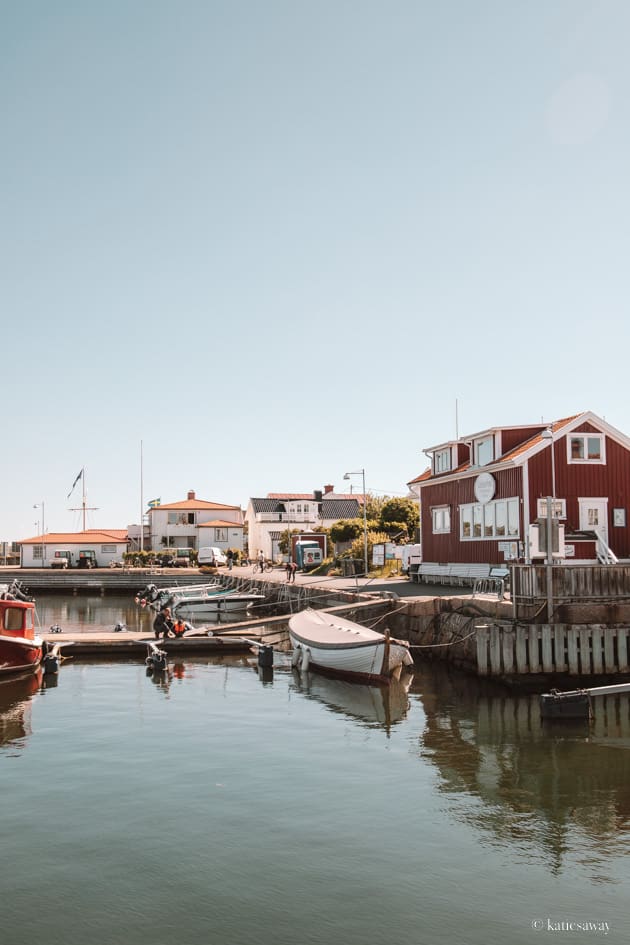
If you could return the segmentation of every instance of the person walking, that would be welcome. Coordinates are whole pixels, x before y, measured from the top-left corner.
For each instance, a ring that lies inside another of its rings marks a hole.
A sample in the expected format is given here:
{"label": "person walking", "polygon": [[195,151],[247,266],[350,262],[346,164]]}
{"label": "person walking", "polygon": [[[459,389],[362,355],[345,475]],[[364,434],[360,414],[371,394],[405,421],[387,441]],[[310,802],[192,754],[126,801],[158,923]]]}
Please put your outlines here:
{"label": "person walking", "polygon": [[292,567],[290,559],[287,560],[285,571],[286,569],[286,577],[287,583],[290,583],[291,579]]}
{"label": "person walking", "polygon": [[260,550],[257,557],[260,571],[262,573],[264,572],[265,558],[264,554],[262,550]]}
{"label": "person walking", "polygon": [[229,548],[226,554],[228,570],[231,571],[233,566],[233,557],[234,559],[233,551]]}
{"label": "person walking", "polygon": [[291,579],[292,583],[295,583],[295,578],[297,570],[298,567],[296,562],[294,560],[291,564]]}

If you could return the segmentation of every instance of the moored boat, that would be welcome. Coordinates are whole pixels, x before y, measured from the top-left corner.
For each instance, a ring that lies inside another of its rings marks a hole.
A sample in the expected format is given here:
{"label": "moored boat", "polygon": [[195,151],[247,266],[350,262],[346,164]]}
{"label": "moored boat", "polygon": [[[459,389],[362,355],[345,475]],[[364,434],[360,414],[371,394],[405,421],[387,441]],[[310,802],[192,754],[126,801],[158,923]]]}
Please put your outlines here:
{"label": "moored boat", "polygon": [[391,638],[388,632],[380,633],[362,625],[330,613],[307,609],[289,618],[289,636],[294,649],[292,663],[303,671],[310,669],[363,681],[388,681],[394,676],[398,676],[404,666],[412,666],[413,662],[408,643]]}
{"label": "moored boat", "polygon": [[176,595],[172,602],[173,612],[178,616],[197,617],[230,611],[244,611],[256,604],[261,603],[265,598],[265,594],[239,592],[232,590],[210,593],[197,599],[187,598],[178,599]]}
{"label": "moored boat", "polygon": [[35,632],[35,606],[32,601],[0,600],[0,675],[23,672],[37,669],[42,658],[42,640]]}

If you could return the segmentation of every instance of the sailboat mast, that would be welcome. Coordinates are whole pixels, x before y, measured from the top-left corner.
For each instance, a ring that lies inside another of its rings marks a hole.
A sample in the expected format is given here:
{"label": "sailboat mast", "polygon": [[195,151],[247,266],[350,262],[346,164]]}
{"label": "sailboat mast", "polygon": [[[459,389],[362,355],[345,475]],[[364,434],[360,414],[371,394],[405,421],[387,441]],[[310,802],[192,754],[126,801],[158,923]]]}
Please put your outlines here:
{"label": "sailboat mast", "polygon": [[84,533],[86,530],[86,496],[85,473],[85,466],[82,469],[82,529]]}
{"label": "sailboat mast", "polygon": [[140,513],[140,547],[141,553],[144,549],[144,511],[143,488],[143,442],[141,439],[140,444],[140,506],[141,504]]}

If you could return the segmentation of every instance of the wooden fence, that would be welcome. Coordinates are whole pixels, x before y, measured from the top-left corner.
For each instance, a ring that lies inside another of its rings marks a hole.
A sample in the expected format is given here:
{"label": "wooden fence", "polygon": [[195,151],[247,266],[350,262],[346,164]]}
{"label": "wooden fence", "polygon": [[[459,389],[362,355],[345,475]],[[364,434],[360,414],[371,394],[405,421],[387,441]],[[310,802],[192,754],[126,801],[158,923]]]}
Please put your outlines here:
{"label": "wooden fence", "polygon": [[525,674],[541,674],[566,673],[570,675],[602,675],[626,673],[630,672],[630,629],[626,626],[587,625],[581,626],[555,625],[520,625],[482,624],[476,626],[476,657],[478,674],[484,676],[507,676]]}
{"label": "wooden fence", "polygon": [[552,574],[553,599],[557,603],[570,603],[614,601],[630,600],[630,566],[626,565],[597,566],[593,565],[558,565],[548,568],[544,565],[516,565],[511,567],[511,588],[512,598],[516,604],[534,604],[547,598],[547,577],[549,569]]}

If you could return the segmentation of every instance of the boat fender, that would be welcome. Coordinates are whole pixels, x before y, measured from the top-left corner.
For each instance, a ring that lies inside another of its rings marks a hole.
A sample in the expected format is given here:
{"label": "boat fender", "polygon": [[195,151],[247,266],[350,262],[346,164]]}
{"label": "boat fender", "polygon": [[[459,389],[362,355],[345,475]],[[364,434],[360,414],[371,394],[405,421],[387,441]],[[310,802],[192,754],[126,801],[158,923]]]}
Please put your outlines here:
{"label": "boat fender", "polygon": [[307,672],[309,667],[310,661],[310,648],[304,647],[303,655],[300,669],[303,672]]}
{"label": "boat fender", "polygon": [[299,663],[301,658],[301,648],[298,644],[294,649],[292,655],[291,663],[292,667],[296,667]]}

